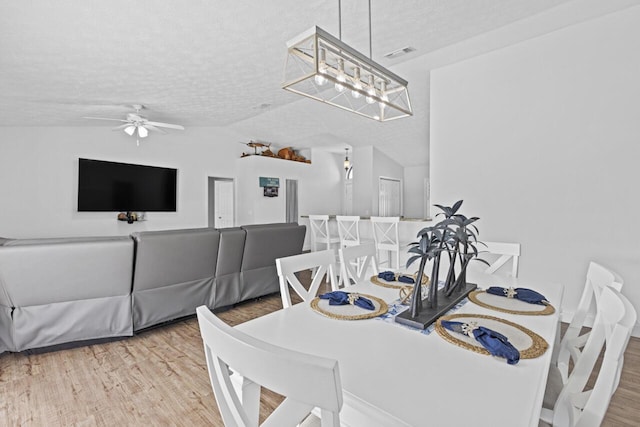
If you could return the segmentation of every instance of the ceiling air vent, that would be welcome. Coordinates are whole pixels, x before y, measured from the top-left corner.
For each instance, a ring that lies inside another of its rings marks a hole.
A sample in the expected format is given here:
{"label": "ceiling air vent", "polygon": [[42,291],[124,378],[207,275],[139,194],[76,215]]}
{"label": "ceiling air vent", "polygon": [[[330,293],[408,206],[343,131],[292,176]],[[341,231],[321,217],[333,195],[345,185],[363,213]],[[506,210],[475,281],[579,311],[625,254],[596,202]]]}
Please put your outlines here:
{"label": "ceiling air vent", "polygon": [[383,56],[390,59],[394,59],[414,51],[417,50],[413,47],[408,46],[388,53]]}

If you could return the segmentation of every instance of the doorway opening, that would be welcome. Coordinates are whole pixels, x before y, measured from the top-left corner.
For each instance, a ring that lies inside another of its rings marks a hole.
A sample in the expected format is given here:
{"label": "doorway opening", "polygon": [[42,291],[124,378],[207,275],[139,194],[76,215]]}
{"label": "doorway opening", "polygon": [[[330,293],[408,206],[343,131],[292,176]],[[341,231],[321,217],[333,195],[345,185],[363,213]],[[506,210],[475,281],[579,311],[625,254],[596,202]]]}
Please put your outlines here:
{"label": "doorway opening", "polygon": [[298,222],[298,181],[294,180],[286,179],[285,203],[286,205],[286,223]]}
{"label": "doorway opening", "polygon": [[208,177],[208,226],[216,228],[226,228],[235,226],[234,190],[234,180],[230,178]]}
{"label": "doorway opening", "polygon": [[401,180],[392,178],[383,177],[379,177],[379,216],[401,216],[402,208],[402,184]]}

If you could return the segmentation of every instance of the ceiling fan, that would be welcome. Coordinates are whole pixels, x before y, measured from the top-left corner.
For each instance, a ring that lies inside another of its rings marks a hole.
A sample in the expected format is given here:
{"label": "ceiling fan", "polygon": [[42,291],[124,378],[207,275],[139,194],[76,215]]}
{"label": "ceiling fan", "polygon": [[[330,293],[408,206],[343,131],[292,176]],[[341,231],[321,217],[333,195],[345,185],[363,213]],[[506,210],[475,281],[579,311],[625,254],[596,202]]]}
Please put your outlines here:
{"label": "ceiling fan", "polygon": [[120,119],[97,117],[82,117],[86,119],[105,120],[123,122],[124,124],[117,126],[111,130],[122,130],[127,134],[131,136],[136,135],[138,145],[139,143],[139,138],[146,138],[149,134],[149,130],[165,134],[167,133],[162,128],[184,130],[184,127],[180,125],[150,121],[145,117],[140,115],[140,111],[145,107],[139,104],[131,106],[135,109],[135,113],[129,113],[126,115],[126,119]]}

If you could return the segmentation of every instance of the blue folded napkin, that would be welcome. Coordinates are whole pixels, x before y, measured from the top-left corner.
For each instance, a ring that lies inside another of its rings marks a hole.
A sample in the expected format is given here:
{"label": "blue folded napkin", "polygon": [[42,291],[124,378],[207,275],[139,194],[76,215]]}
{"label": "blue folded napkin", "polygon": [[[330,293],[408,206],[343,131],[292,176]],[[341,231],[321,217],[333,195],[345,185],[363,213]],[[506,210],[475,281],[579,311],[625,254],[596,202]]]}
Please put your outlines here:
{"label": "blue folded napkin", "polygon": [[342,291],[334,291],[332,292],[326,293],[318,296],[321,299],[325,299],[329,300],[329,305],[343,305],[350,304],[369,310],[374,310],[375,308],[374,304],[372,303],[370,299],[363,297],[356,293],[349,293]]}
{"label": "blue folded napkin", "polygon": [[492,286],[486,290],[487,293],[500,296],[504,296],[508,298],[513,298],[532,304],[536,304],[543,305],[548,302],[545,296],[537,292],[530,289],[524,288],[507,288]]}
{"label": "blue folded napkin", "polygon": [[391,271],[383,271],[378,274],[378,278],[380,278],[387,281],[395,281],[395,273]]}
{"label": "blue folded napkin", "polygon": [[411,284],[415,283],[415,280],[411,277],[406,275],[400,274],[398,274],[396,278],[396,273],[395,273],[391,271],[383,271],[378,274],[378,278],[380,278],[386,281],[392,282],[393,281],[397,281],[405,283]]}
{"label": "blue folded napkin", "polygon": [[415,282],[415,281],[412,277],[405,275],[399,275],[397,279],[397,281],[410,284],[414,284]]}
{"label": "blue folded napkin", "polygon": [[473,336],[491,355],[506,358],[508,364],[512,365],[517,364],[520,358],[520,353],[508,340],[508,338],[501,334],[488,328],[480,326],[476,326],[461,322],[440,320],[440,322],[446,329],[469,336]]}

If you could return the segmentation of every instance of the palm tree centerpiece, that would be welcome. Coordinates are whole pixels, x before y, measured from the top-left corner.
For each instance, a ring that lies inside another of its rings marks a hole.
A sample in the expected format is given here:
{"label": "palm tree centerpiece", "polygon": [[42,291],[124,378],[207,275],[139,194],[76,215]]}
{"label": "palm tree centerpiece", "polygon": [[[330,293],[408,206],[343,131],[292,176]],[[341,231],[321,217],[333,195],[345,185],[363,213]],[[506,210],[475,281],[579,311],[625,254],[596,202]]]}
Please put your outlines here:
{"label": "palm tree centerpiece", "polygon": [[[436,312],[436,317],[431,322],[441,315],[441,308],[446,312],[452,305],[452,300],[456,303],[477,286],[466,283],[466,269],[473,258],[485,263],[487,262],[477,258],[478,230],[475,224],[479,217],[468,217],[458,212],[463,202],[461,199],[451,206],[434,205],[443,211],[435,216],[443,215],[444,219],[432,226],[423,228],[417,235],[418,241],[411,243],[408,253],[412,255],[407,262],[407,268],[416,261],[420,261],[416,282],[412,291],[411,308],[402,318],[419,318],[424,308],[431,315]],[[441,258],[446,254],[449,264],[443,290],[440,297],[445,300],[439,305],[438,296],[439,273]],[[421,292],[422,276],[427,262],[433,260],[428,297],[423,301]]]}

